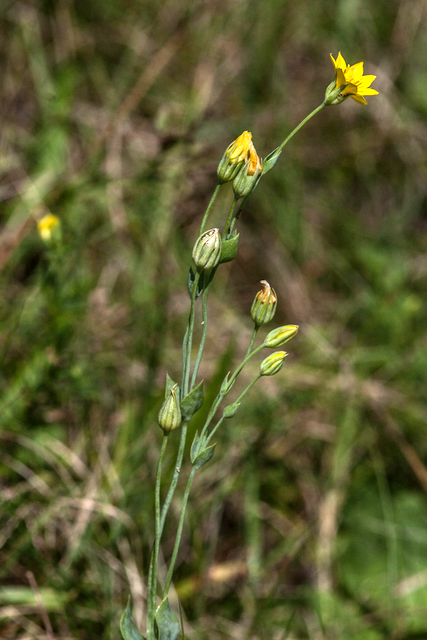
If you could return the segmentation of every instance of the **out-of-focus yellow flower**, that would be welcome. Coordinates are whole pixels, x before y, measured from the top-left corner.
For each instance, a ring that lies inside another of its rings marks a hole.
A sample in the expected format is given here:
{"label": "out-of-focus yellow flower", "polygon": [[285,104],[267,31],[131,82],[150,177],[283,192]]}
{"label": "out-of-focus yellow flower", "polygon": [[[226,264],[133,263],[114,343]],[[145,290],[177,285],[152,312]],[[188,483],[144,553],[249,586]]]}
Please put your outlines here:
{"label": "out-of-focus yellow flower", "polygon": [[60,228],[60,219],[53,214],[49,213],[44,216],[39,220],[37,224],[38,232],[42,240],[48,244],[53,240],[54,234],[58,235]]}
{"label": "out-of-focus yellow flower", "polygon": [[335,79],[328,87],[325,94],[325,105],[338,104],[347,98],[350,97],[360,104],[367,104],[364,95],[377,95],[379,92],[369,87],[377,76],[373,75],[363,75],[363,61],[353,65],[348,65],[339,51],[336,61],[331,53],[330,56],[334,65],[336,74]]}

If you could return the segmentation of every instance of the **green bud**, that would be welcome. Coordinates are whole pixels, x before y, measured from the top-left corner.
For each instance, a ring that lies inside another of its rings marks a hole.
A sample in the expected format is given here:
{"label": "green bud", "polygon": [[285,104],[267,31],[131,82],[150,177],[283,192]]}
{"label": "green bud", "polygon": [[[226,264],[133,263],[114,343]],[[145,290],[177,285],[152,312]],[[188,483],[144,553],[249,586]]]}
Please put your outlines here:
{"label": "green bud", "polygon": [[205,232],[199,237],[194,246],[192,254],[193,259],[198,271],[210,270],[211,269],[218,265],[221,256],[222,242],[220,233],[218,227]]}
{"label": "green bud", "polygon": [[260,376],[271,376],[276,374],[281,368],[287,355],[287,353],[283,351],[279,351],[272,354],[263,360],[260,366]]}
{"label": "green bud", "polygon": [[249,145],[252,139],[252,134],[245,130],[241,135],[228,146],[217,168],[217,175],[219,183],[221,184],[232,181],[236,176],[244,163],[247,161],[249,154]]}
{"label": "green bud", "polygon": [[233,180],[233,190],[236,198],[245,197],[249,195],[254,190],[258,183],[263,170],[261,161],[252,143],[249,144],[249,157],[246,163],[241,168],[239,172]]}
{"label": "green bud", "polygon": [[285,325],[277,328],[269,332],[264,342],[265,347],[274,348],[281,346],[296,335],[299,327],[296,325]]}
{"label": "green bud", "polygon": [[255,296],[251,309],[251,317],[256,326],[260,326],[266,324],[272,320],[275,314],[277,306],[277,296],[275,290],[271,288],[269,284],[266,280],[261,280],[262,288]]}
{"label": "green bud", "polygon": [[228,419],[234,417],[241,403],[236,401],[232,404],[224,408],[223,413],[223,417]]}
{"label": "green bud", "polygon": [[179,389],[178,384],[174,384],[170,390],[168,395],[163,403],[158,416],[158,421],[159,425],[166,435],[180,426],[182,421],[181,412],[178,395]]}

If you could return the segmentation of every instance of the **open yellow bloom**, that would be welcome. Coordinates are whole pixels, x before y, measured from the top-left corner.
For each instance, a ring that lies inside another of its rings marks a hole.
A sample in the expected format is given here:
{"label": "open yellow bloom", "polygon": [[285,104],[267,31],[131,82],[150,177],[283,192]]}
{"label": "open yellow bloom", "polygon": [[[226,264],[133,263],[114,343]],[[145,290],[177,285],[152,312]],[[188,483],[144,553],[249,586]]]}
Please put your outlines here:
{"label": "open yellow bloom", "polygon": [[347,65],[340,52],[336,59],[330,54],[331,59],[334,65],[336,73],[335,80],[328,86],[325,97],[326,104],[338,104],[348,97],[350,97],[360,104],[367,104],[364,95],[375,95],[379,92],[369,87],[377,76],[373,75],[363,75],[363,61],[353,65]]}

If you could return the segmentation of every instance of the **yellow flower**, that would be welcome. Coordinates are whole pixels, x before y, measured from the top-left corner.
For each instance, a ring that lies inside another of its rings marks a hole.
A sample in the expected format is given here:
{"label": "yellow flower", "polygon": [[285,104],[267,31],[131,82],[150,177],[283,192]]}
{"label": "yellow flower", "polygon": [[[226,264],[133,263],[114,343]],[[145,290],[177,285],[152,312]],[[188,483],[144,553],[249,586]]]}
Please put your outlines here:
{"label": "yellow flower", "polygon": [[330,56],[336,70],[335,80],[328,86],[325,96],[325,104],[338,104],[347,98],[350,97],[360,104],[367,104],[364,95],[375,95],[379,92],[369,87],[377,76],[371,75],[363,75],[363,61],[353,65],[347,65],[341,53],[339,53],[336,60],[335,60],[331,53]]}
{"label": "yellow flower", "polygon": [[236,161],[240,162],[246,159],[251,142],[252,138],[251,132],[245,131],[225,150],[230,162]]}
{"label": "yellow flower", "polygon": [[38,232],[41,238],[44,242],[48,243],[52,240],[53,234],[60,230],[60,221],[58,217],[54,215],[49,213],[44,216],[39,220],[37,224]]}
{"label": "yellow flower", "polygon": [[252,143],[252,134],[245,130],[241,135],[228,146],[218,166],[217,173],[218,179],[220,184],[232,181],[239,171],[243,164],[247,162],[251,153]]}

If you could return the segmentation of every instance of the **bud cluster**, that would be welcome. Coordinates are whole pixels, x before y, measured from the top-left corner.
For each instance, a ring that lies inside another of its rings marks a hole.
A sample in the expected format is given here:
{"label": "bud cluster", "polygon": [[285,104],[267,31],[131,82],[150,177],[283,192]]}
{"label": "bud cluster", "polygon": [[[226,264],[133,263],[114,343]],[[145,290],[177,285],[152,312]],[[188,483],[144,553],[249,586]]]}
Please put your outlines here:
{"label": "bud cluster", "polygon": [[245,130],[239,137],[228,146],[217,168],[217,175],[219,184],[223,184],[227,182],[233,182],[233,189],[236,198],[244,197],[250,194],[253,190],[258,182],[263,169],[261,160],[258,155],[252,142],[252,134]]}

